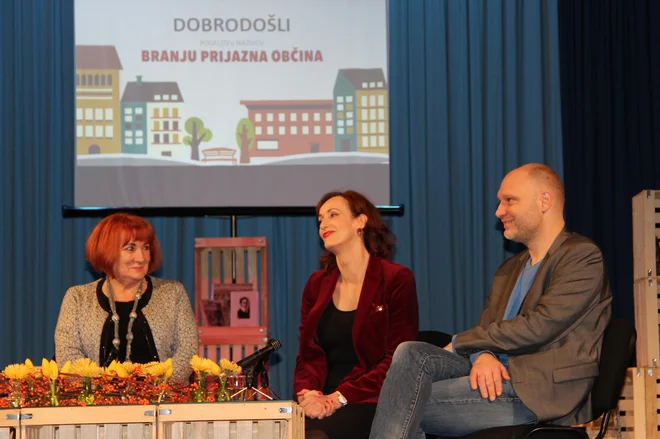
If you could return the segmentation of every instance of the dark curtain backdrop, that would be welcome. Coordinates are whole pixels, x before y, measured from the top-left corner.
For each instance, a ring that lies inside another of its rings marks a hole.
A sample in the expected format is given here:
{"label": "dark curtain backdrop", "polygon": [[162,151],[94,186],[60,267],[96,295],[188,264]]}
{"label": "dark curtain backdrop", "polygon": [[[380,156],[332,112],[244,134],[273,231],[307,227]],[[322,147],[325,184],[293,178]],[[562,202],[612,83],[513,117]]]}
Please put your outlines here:
{"label": "dark curtain backdrop", "polygon": [[632,235],[632,197],[644,189],[660,189],[660,2],[653,0],[559,0],[559,33],[561,64],[561,86],[565,182],[567,193],[567,224],[594,239],[603,249],[614,294],[614,313],[634,321]]}
{"label": "dark curtain backdrop", "polygon": [[[396,260],[412,268],[417,278],[422,329],[461,330],[475,324],[497,266],[509,254],[494,216],[498,185],[505,172],[527,161],[543,161],[562,173],[557,20],[556,1],[512,1],[390,0],[391,182],[392,204],[405,203],[406,216],[390,220],[399,238]],[[53,333],[63,293],[69,286],[94,280],[84,260],[84,242],[98,219],[63,219],[60,206],[73,203],[75,126],[73,0],[7,0],[0,5],[0,134],[3,156],[0,166],[0,291],[3,342],[0,346],[0,367],[30,357],[38,361],[53,354]],[[299,310],[302,290],[309,274],[318,267],[319,241],[314,218],[251,218],[238,220],[239,236],[266,236],[269,244],[271,334],[284,344],[272,369],[271,385],[282,397],[291,397],[292,376],[298,341]],[[193,237],[230,235],[227,219],[151,218],[164,250],[164,264],[158,275],[181,281],[193,295]]]}
{"label": "dark curtain backdrop", "polygon": [[545,162],[561,175],[562,165],[557,14],[556,1],[452,1],[430,0],[424,1],[390,0],[391,177],[393,201],[406,203],[406,217],[394,219],[394,228],[400,240],[396,259],[414,269],[420,301],[420,322],[423,327],[453,332],[467,329],[477,322],[496,268],[509,255],[495,215],[499,184],[506,172],[526,162]]}

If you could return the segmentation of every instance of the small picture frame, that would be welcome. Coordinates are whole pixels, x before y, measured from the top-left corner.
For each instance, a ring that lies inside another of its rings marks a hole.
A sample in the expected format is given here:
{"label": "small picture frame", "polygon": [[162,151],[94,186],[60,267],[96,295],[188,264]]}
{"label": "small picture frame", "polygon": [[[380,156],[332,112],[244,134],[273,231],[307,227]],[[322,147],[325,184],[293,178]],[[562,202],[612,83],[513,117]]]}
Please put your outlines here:
{"label": "small picture frame", "polygon": [[230,321],[232,327],[248,327],[259,326],[259,295],[258,291],[231,291],[231,304]]}
{"label": "small picture frame", "polygon": [[[201,315],[202,319],[201,326],[230,326],[231,316],[231,291],[252,291],[254,288],[251,283],[243,284],[228,284],[217,282],[213,282],[212,287],[212,294],[210,298],[201,300],[202,311]],[[207,293],[202,296],[207,298]]]}

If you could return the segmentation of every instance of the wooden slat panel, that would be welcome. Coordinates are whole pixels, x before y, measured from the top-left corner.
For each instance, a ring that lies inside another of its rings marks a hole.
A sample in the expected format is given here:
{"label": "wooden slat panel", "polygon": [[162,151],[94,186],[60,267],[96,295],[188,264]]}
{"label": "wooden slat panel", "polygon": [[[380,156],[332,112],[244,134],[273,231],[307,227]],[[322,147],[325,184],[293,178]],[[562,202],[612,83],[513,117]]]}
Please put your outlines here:
{"label": "wooden slat panel", "polygon": [[199,274],[201,282],[208,283],[209,275],[209,256],[211,253],[210,249],[206,248],[199,251]]}
{"label": "wooden slat panel", "polygon": [[104,430],[104,438],[107,439],[122,439],[122,425],[120,424],[106,424]]}
{"label": "wooden slat panel", "polygon": [[83,425],[80,427],[81,439],[99,439],[101,438],[99,428],[97,425]]}
{"label": "wooden slat panel", "polygon": [[[636,388],[634,402],[640,401],[640,405],[644,403],[644,407],[638,408],[637,404],[634,405],[636,418],[640,411],[645,409],[646,434],[646,438],[650,439],[654,439],[659,437],[657,418],[657,395],[655,391],[659,369],[646,368],[646,373],[643,374],[644,382],[644,398],[638,398],[636,397],[638,393]],[[635,432],[644,431],[639,428],[636,421]]]}
{"label": "wooden slat panel", "polygon": [[206,247],[222,247],[226,248],[245,247],[264,247],[266,244],[266,237],[239,237],[231,238],[222,237],[218,238],[195,238],[195,248]]}
{"label": "wooden slat panel", "polygon": [[658,310],[658,289],[656,281],[652,281],[650,286],[648,280],[645,279],[634,282],[634,298],[635,326],[637,333],[636,354],[637,352],[637,364],[644,367],[656,367],[660,366],[660,339],[658,331],[660,324]]}
{"label": "wooden slat panel", "polygon": [[268,439],[279,438],[279,434],[275,434],[280,432],[276,431],[276,430],[274,421],[266,420],[268,421],[259,421],[257,424],[258,433],[257,436],[258,439]]}
{"label": "wooden slat panel", "polygon": [[[160,418],[162,422],[175,422],[184,421],[188,422],[226,420],[233,420],[237,421],[242,420],[270,420],[279,419],[288,420],[294,417],[295,407],[300,407],[292,401],[283,401],[256,402],[209,403],[201,404],[160,404],[160,410],[170,410],[169,414]],[[279,411],[284,409],[293,413],[283,413]]]}
{"label": "wooden slat panel", "polygon": [[249,282],[256,286],[258,272],[257,271],[257,262],[258,250],[255,248],[250,248],[247,250],[248,260],[248,265],[247,269],[248,275],[248,282]]}
{"label": "wooden slat panel", "polygon": [[143,439],[147,436],[146,434],[147,430],[144,424],[128,424],[126,429],[127,431],[127,439]]}
{"label": "wooden slat panel", "polygon": [[232,276],[232,253],[233,255],[232,249],[227,248],[223,248],[219,250],[221,250],[222,254],[222,258],[221,262],[223,274],[222,283],[226,284],[230,284],[234,283]]}
{"label": "wooden slat panel", "polygon": [[259,267],[260,275],[260,282],[261,284],[259,289],[261,301],[261,318],[260,325],[267,328],[269,324],[269,319],[268,315],[269,309],[269,301],[268,278],[268,266],[267,249],[263,249],[260,253],[261,257],[260,260],[261,266]]}
{"label": "wooden slat panel", "polygon": [[40,439],[55,439],[55,428],[52,426],[44,426],[38,429],[38,437]]}
{"label": "wooden slat panel", "polygon": [[215,421],[212,428],[213,434],[213,439],[230,439],[230,421]]}
{"label": "wooden slat panel", "polygon": [[187,433],[186,437],[193,438],[206,439],[207,437],[207,422],[194,422],[189,425],[188,435]]}
{"label": "wooden slat panel", "polygon": [[208,345],[211,344],[264,344],[267,340],[267,327],[262,326],[258,327],[215,327],[205,326],[199,328],[199,332],[200,344]]}
{"label": "wooden slat panel", "polygon": [[217,356],[218,346],[214,344],[209,344],[211,345],[205,345],[206,349],[205,358],[207,358],[213,361],[217,361]]}
{"label": "wooden slat panel", "polygon": [[64,425],[59,427],[58,435],[59,439],[69,439],[67,438],[75,439],[76,437],[76,426],[74,425]]}
{"label": "wooden slat panel", "polygon": [[236,247],[234,255],[235,255],[235,265],[236,283],[245,283],[245,274],[246,270],[245,263],[245,253],[246,249],[242,247]]}
{"label": "wooden slat panel", "polygon": [[230,359],[230,349],[229,345],[221,345],[220,350],[220,359],[225,358]]}
{"label": "wooden slat panel", "polygon": [[243,352],[243,347],[245,347],[241,344],[234,344],[231,346],[232,354],[232,361],[236,362],[244,358],[245,358],[245,356]]}
{"label": "wooden slat panel", "polygon": [[237,431],[236,439],[252,439],[253,435],[253,421],[236,421],[236,433]]}
{"label": "wooden slat panel", "polygon": [[31,418],[22,420],[22,426],[30,426],[74,424],[80,425],[85,424],[105,424],[114,420],[125,423],[147,423],[154,422],[154,418],[145,416],[145,411],[152,411],[156,409],[156,406],[150,405],[117,405],[115,406],[100,406],[78,407],[72,406],[53,408],[44,407],[26,408],[21,411],[25,414],[32,414]]}
{"label": "wooden slat panel", "polygon": [[634,265],[634,275],[633,279],[636,281],[650,277],[654,277],[658,276],[655,265],[655,239],[656,234],[655,207],[655,197],[658,193],[654,191],[642,191],[633,198],[633,243]]}
{"label": "wooden slat panel", "polygon": [[184,422],[177,422],[165,425],[167,433],[166,436],[170,439],[183,439]]}
{"label": "wooden slat panel", "polygon": [[[222,258],[226,255],[222,255],[222,249],[218,248],[210,248],[211,258],[211,267],[212,279],[221,279],[221,272]],[[226,283],[226,279],[228,275],[225,270],[223,279]]]}

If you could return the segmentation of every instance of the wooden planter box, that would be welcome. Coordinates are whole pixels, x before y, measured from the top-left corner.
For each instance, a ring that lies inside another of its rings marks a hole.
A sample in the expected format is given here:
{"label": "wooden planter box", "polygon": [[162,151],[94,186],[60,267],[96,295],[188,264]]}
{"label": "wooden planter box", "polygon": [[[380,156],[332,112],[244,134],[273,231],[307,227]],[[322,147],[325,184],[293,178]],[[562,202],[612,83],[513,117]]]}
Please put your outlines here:
{"label": "wooden planter box", "polygon": [[189,438],[226,439],[251,439],[255,437],[261,439],[304,439],[304,416],[302,408],[293,402],[289,401],[270,401],[268,402],[224,403],[216,404],[179,404],[161,405],[159,409],[158,438],[178,439]]}
{"label": "wooden planter box", "polygon": [[19,410],[0,410],[0,439],[14,438],[19,439],[155,439],[202,439],[304,439],[304,416],[302,408],[292,401],[278,401],[256,402],[202,403],[143,405],[75,407],[27,408]]}
{"label": "wooden planter box", "polygon": [[106,439],[155,439],[157,407],[152,405],[127,405],[123,406],[58,407],[26,408],[21,410],[20,429],[20,434],[16,439],[78,439],[94,439],[102,437]]}

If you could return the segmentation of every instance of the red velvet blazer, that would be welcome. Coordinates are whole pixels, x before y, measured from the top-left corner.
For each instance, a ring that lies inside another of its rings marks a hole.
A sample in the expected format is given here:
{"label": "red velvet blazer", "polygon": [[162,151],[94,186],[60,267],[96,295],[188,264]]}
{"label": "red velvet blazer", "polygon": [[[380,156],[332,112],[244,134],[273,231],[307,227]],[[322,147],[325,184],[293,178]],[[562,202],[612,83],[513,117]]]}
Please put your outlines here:
{"label": "red velvet blazer", "polygon": [[[352,331],[352,335],[358,364],[341,382],[337,389],[347,398],[349,404],[377,402],[379,394],[396,348],[401,342],[417,340],[419,317],[415,280],[411,271],[405,267],[372,255],[369,261],[360,296]],[[322,390],[327,375],[326,356],[318,341],[317,328],[320,318],[332,298],[340,271],[336,269],[330,272],[319,270],[310,276],[303,293],[301,310],[300,343],[294,376],[294,389],[296,393],[303,389]]]}

